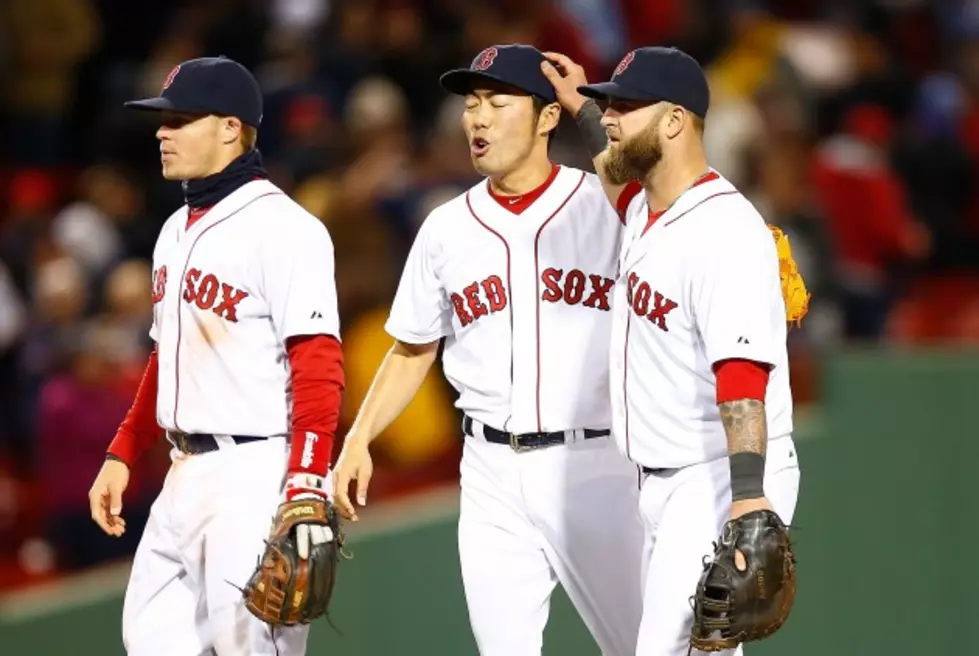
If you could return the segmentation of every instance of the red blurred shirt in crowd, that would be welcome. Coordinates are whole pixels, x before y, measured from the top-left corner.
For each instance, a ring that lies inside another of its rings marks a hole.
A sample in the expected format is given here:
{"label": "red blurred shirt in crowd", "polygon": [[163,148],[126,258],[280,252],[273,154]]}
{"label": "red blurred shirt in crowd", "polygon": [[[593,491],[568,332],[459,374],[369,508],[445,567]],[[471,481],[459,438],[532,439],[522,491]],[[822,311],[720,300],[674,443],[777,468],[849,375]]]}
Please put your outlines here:
{"label": "red blurred shirt in crowd", "polygon": [[911,214],[903,184],[891,167],[882,147],[890,139],[890,123],[885,113],[877,108],[862,107],[851,112],[846,120],[847,132],[833,137],[817,149],[812,169],[813,183],[844,269],[849,279],[859,278],[873,285],[881,283],[890,263],[922,255],[926,247],[927,238]]}
{"label": "red blurred shirt in crowd", "polygon": [[[41,389],[37,414],[36,446],[38,451],[39,475],[46,512],[53,513],[88,512],[88,491],[104,460],[106,438],[113,434],[126,414],[130,400],[120,392],[117,379],[112,376],[98,381],[86,382],[71,372],[49,378]],[[133,473],[126,497],[134,504],[160,482],[153,462],[143,460]]]}
{"label": "red blurred shirt in crowd", "polygon": [[[967,110],[962,118],[960,129],[962,141],[974,161],[979,161],[979,106],[972,106]],[[970,233],[979,236],[979,174],[977,174],[974,187],[973,198],[966,219],[966,228]]]}
{"label": "red blurred shirt in crowd", "polygon": [[681,0],[620,0],[622,23],[626,33],[627,47],[625,51],[654,44],[667,43],[678,35],[683,25],[684,14],[687,4]]}
{"label": "red blurred shirt in crowd", "polygon": [[558,7],[545,0],[497,0],[496,6],[506,16],[527,20],[530,31],[526,39],[541,51],[554,51],[564,54],[583,67],[589,80],[604,77],[607,73],[601,69],[597,57],[586,36],[577,23]]}

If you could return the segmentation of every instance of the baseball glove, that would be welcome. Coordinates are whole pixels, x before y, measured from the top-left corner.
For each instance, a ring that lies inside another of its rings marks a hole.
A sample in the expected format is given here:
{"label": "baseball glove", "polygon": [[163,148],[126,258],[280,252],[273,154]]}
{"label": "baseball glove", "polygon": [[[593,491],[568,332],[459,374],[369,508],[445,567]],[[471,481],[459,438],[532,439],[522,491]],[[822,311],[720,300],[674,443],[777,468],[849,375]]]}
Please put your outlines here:
{"label": "baseball glove", "polygon": [[[752,511],[726,523],[719,541],[715,543],[713,559],[705,557],[704,570],[691,601],[695,612],[690,644],[692,648],[707,652],[736,648],[740,643],[762,639],[776,632],[785,622],[792,608],[796,591],[796,565],[788,530],[776,513],[768,510]],[[739,549],[745,558],[746,569],[736,567],[735,551]]]}
{"label": "baseball glove", "polygon": [[[279,506],[266,547],[254,572],[242,591],[246,606],[253,615],[272,626],[283,625],[307,624],[326,613],[333,593],[338,560],[343,546],[338,513],[329,501],[318,498],[284,502]],[[300,549],[296,528],[304,524],[329,527],[333,538],[319,543],[309,542]]]}

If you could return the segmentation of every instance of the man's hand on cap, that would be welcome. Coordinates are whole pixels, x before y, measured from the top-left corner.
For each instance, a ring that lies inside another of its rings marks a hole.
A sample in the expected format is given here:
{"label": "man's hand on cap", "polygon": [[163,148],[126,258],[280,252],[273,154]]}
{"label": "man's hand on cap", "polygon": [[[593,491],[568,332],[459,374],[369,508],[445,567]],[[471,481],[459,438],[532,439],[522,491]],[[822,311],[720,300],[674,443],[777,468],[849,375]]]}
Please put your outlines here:
{"label": "man's hand on cap", "polygon": [[587,99],[576,90],[581,86],[588,85],[584,69],[568,57],[560,53],[544,52],[546,60],[540,64],[542,71],[554,88],[559,102],[565,110],[575,116]]}

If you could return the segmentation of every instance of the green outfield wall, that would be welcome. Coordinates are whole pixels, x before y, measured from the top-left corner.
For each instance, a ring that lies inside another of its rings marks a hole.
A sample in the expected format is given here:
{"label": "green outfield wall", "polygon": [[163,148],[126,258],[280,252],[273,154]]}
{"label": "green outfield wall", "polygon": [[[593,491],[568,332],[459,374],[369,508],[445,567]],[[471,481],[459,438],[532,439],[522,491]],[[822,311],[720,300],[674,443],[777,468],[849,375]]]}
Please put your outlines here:
{"label": "green outfield wall", "polygon": [[[979,541],[979,441],[974,419],[979,408],[979,354],[939,354],[909,355],[852,354],[826,362],[822,403],[817,417],[800,423],[799,450],[803,474],[796,533],[799,565],[799,596],[791,618],[781,633],[749,649],[749,656],[918,656],[979,652],[968,639],[967,612],[978,607],[979,567],[974,553]],[[476,654],[468,628],[455,548],[454,495],[452,491],[379,511],[371,526],[351,540],[356,558],[343,566],[333,619],[342,636],[323,621],[314,628],[309,655],[389,656],[406,654],[457,655]],[[119,586],[124,570],[93,577],[100,599],[76,586],[0,602],[0,655],[123,655],[119,634],[121,603]],[[557,595],[544,643],[546,656],[585,656],[599,653],[562,594]]]}

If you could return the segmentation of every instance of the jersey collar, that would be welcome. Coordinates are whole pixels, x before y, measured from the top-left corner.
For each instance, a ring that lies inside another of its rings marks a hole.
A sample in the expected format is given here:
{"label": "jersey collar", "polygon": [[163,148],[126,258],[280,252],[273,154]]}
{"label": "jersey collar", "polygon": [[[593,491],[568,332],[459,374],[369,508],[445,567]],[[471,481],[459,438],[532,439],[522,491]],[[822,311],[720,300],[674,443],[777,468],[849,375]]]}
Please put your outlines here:
{"label": "jersey collar", "polygon": [[720,179],[720,175],[715,170],[710,170],[698,178],[683,192],[674,201],[671,205],[662,210],[655,212],[647,207],[647,222],[642,234],[644,234],[664,215],[668,212],[690,191],[700,186]]}
{"label": "jersey collar", "polygon": [[261,179],[246,183],[222,199],[196,220],[188,223],[190,209],[185,204],[184,209],[185,215],[180,227],[183,234],[194,234],[213,224],[226,218],[261,196],[280,191],[278,188],[268,180]]}
{"label": "jersey collar", "polygon": [[505,209],[490,195],[488,181],[481,182],[467,192],[466,200],[479,220],[505,235],[514,235],[526,232],[533,233],[564,204],[582,180],[583,172],[560,165],[557,175],[537,199],[518,216]]}
{"label": "jersey collar", "polygon": [[509,196],[501,195],[494,191],[490,185],[489,180],[486,181],[488,194],[502,207],[512,213],[517,215],[521,214],[535,202],[546,191],[557,176],[561,168],[556,164],[552,164],[552,169],[547,179],[540,185],[534,189],[521,195]]}

